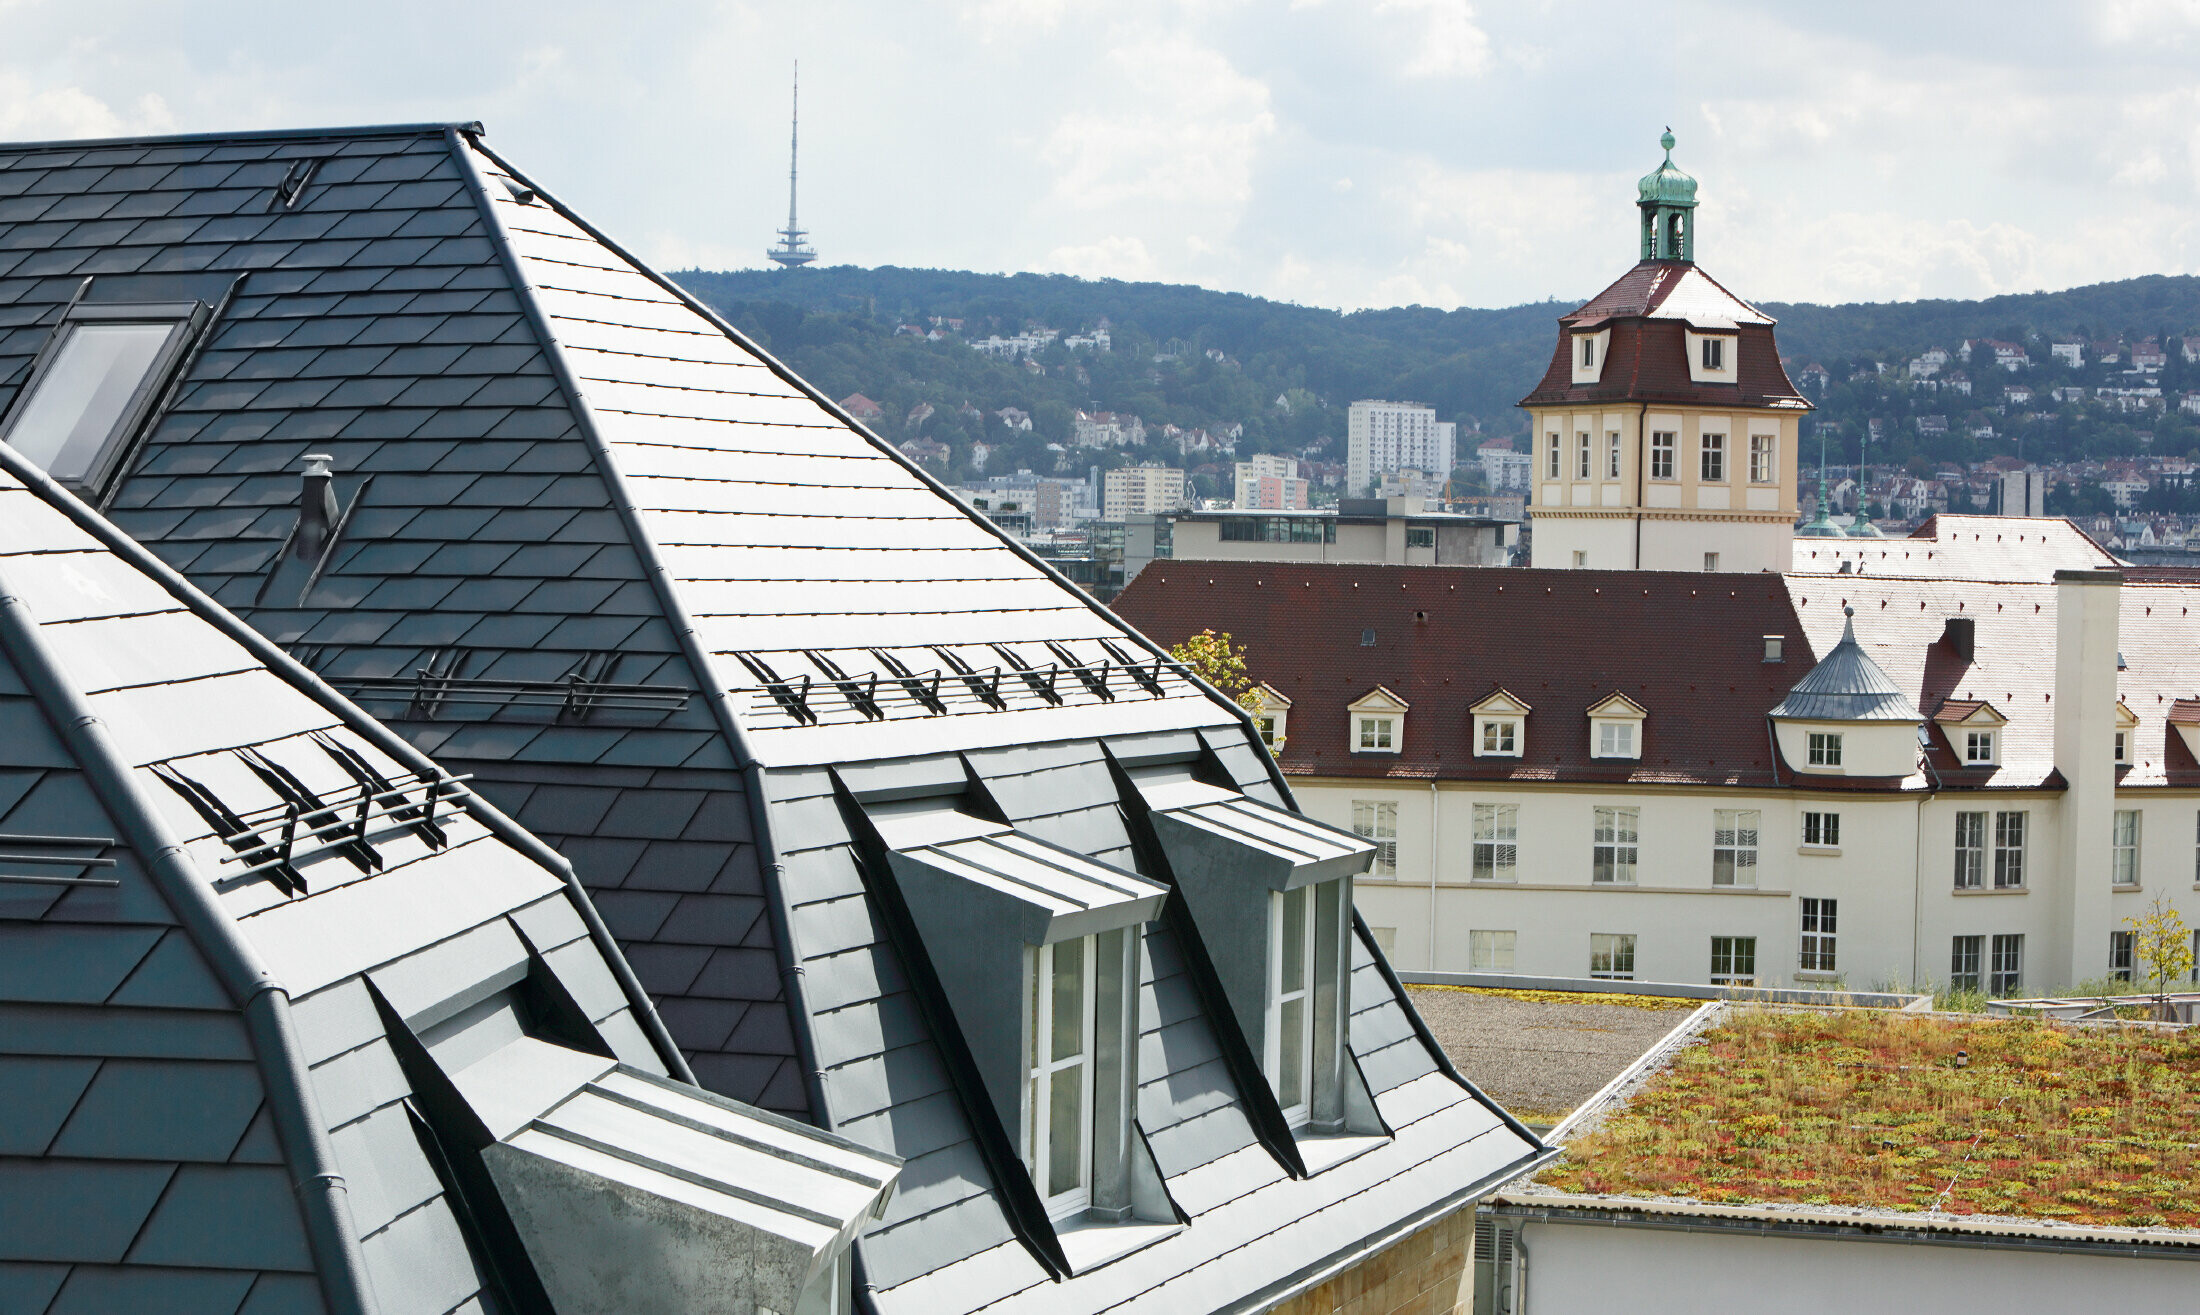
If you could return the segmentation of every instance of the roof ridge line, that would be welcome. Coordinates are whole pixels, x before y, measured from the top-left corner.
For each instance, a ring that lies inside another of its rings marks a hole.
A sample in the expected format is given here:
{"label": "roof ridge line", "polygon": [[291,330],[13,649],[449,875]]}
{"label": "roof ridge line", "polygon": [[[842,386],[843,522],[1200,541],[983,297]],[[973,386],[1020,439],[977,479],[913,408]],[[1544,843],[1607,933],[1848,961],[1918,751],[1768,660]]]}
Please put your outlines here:
{"label": "roof ridge line", "polygon": [[35,151],[102,148],[129,145],[166,145],[208,142],[298,140],[321,138],[358,138],[431,135],[456,130],[477,134],[485,132],[480,120],[294,129],[269,129],[242,131],[181,133],[0,143],[0,151]]}

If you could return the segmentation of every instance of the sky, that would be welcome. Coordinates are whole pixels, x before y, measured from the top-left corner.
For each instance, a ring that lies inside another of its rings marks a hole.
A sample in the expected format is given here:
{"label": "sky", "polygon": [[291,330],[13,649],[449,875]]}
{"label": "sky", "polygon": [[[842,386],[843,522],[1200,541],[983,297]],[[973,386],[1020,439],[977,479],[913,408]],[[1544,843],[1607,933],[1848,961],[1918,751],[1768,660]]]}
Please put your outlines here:
{"label": "sky", "polygon": [[785,217],[790,75],[801,61],[802,219],[825,263],[1043,272],[1187,283],[1321,306],[1499,306],[1591,295],[1635,259],[1634,181],[1662,158],[1655,139],[1670,124],[1679,165],[1701,179],[1697,259],[1742,296],[1767,301],[1888,301],[2054,289],[2200,266],[2200,0],[1787,4],[1692,0],[1652,5],[1583,0],[791,0],[787,3],[539,0],[326,5],[225,0],[0,0],[0,140],[454,120],[484,122],[490,143],[543,186],[663,269],[756,267]]}

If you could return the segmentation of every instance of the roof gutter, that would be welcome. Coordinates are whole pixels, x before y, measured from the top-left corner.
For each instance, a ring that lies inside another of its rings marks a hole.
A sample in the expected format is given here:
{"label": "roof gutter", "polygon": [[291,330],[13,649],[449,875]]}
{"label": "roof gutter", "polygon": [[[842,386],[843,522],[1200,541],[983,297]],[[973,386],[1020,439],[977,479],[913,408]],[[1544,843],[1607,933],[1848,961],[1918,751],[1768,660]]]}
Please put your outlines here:
{"label": "roof gutter", "polygon": [[1559,1158],[1558,1148],[1548,1148],[1475,1180],[1416,1211],[1384,1231],[1323,1258],[1277,1282],[1236,1301],[1215,1308],[1214,1315],[1247,1315],[1268,1311],[1342,1273],[1515,1180],[1532,1174]]}
{"label": "roof gutter", "polygon": [[[417,771],[440,772],[433,760],[383,723],[363,711],[251,625],[218,604],[142,544],[104,519],[5,444],[0,442],[0,467],[26,485],[105,547],[157,582],[197,615],[252,654],[280,678],[335,712],[345,726],[391,757]],[[691,1070],[565,857],[472,791],[464,799],[465,811],[497,838],[561,878],[594,944],[605,957],[641,1027],[656,1046],[673,1076],[697,1086]]]}
{"label": "roof gutter", "polygon": [[[772,832],[763,765],[750,746],[724,683],[716,678],[714,665],[650,534],[640,522],[638,506],[599,427],[576,374],[527,279],[523,264],[487,191],[488,182],[476,166],[457,128],[448,132],[452,153],[462,167],[485,227],[514,285],[522,289],[521,304],[596,462],[610,498],[702,694],[744,775],[747,809],[774,937],[782,952],[780,980],[812,1122],[830,1128],[821,1070],[817,1064],[801,963],[783,887],[784,868]],[[537,198],[579,223],[547,193],[537,189]]]}
{"label": "roof gutter", "polygon": [[262,1075],[276,1134],[289,1169],[323,1298],[333,1315],[374,1315],[377,1308],[368,1283],[344,1177],[340,1174],[291,1020],[289,996],[236,926],[163,817],[137,794],[131,768],[82,693],[66,680],[25,601],[0,576],[0,645],[83,769],[88,783],[145,867],[148,877],[203,955],[242,1017]]}

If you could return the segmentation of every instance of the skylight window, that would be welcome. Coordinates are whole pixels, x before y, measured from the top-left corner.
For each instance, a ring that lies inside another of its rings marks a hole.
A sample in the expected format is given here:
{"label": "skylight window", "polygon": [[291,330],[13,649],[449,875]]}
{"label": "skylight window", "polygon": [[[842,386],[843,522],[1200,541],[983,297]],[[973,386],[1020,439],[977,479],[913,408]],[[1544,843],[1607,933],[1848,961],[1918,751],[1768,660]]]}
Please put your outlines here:
{"label": "skylight window", "polygon": [[173,365],[199,307],[194,303],[142,305],[80,304],[72,308],[56,330],[0,436],[65,487],[96,498],[126,457],[127,449]]}

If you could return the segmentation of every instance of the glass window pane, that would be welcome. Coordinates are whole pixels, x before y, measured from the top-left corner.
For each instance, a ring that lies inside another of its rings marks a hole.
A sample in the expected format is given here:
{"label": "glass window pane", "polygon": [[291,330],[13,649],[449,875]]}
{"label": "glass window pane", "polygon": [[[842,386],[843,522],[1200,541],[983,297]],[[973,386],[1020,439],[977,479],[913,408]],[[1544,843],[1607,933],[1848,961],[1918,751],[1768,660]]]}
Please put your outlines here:
{"label": "glass window pane", "polygon": [[1310,887],[1301,887],[1283,894],[1280,960],[1281,975],[1281,991],[1286,994],[1303,991],[1306,985],[1306,913]]}
{"label": "glass window pane", "polygon": [[1279,1053],[1278,1098],[1283,1108],[1289,1110],[1306,1103],[1305,1076],[1305,1039],[1306,1001],[1304,996],[1284,1002],[1279,1010]]}
{"label": "glass window pane", "polygon": [[1074,1190],[1083,1185],[1083,1149],[1085,1122],[1082,1116],[1084,1065],[1074,1064],[1058,1070],[1052,1075],[1049,1115],[1048,1195],[1052,1196]]}
{"label": "glass window pane", "polygon": [[79,481],[88,475],[129,402],[175,327],[171,324],[80,324],[71,329],[10,432],[9,443],[59,481]]}
{"label": "glass window pane", "polygon": [[1081,939],[1060,942],[1053,946],[1052,1057],[1056,1060],[1070,1059],[1084,1051],[1084,1027],[1085,1011],[1082,1007],[1084,976],[1085,942]]}

